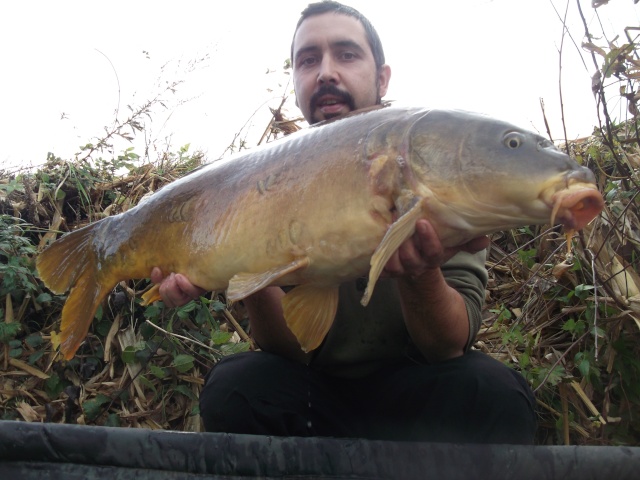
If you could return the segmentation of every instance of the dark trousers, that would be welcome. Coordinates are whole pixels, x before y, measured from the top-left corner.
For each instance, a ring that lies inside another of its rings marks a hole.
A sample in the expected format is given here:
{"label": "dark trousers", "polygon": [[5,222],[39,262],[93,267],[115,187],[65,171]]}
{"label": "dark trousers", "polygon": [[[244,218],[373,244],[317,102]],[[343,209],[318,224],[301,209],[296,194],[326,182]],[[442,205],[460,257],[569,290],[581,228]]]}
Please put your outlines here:
{"label": "dark trousers", "polygon": [[423,365],[408,361],[394,364],[363,378],[347,379],[326,375],[309,367],[266,352],[248,352],[224,358],[209,372],[200,399],[201,416],[207,431],[282,436],[315,436],[354,437],[370,439],[470,443],[532,444],[536,426],[533,395],[523,376],[490,357],[477,351],[471,351],[460,357],[435,364]]}

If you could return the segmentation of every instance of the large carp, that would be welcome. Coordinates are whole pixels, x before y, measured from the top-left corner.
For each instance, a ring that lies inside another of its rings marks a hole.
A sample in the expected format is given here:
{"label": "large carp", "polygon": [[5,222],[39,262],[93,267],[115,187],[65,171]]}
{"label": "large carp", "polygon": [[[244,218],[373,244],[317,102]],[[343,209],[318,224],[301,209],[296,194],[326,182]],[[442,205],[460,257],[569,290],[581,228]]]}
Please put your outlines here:
{"label": "large carp", "polygon": [[66,359],[72,358],[86,335],[99,304],[120,280],[148,277],[154,265],[166,272],[182,272],[195,284],[209,290],[226,290],[228,299],[236,302],[269,285],[297,285],[283,299],[284,314],[288,325],[306,352],[319,346],[335,318],[339,283],[368,274],[370,279],[361,303],[366,305],[384,265],[401,243],[413,234],[417,219],[426,218],[433,224],[444,246],[455,246],[481,235],[520,226],[558,221],[570,230],[582,228],[601,211],[604,202],[595,185],[592,171],[580,166],[542,137],[497,120],[468,112],[389,107],[356,114],[302,131],[253,151],[212,163],[160,189],[145,202],[122,214],[112,216],[61,237],[38,256],[37,267],[41,278],[52,291],[59,294],[72,289],[62,311],[61,350]]}

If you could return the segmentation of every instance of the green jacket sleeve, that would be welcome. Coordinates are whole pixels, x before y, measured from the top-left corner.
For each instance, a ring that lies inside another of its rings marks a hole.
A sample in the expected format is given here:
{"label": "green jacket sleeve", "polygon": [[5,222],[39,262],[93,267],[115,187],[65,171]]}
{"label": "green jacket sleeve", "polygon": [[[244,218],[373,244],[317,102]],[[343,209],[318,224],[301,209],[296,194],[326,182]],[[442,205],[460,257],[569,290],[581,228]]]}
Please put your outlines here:
{"label": "green jacket sleeve", "polygon": [[449,285],[457,290],[462,296],[465,302],[469,318],[469,338],[465,350],[468,350],[473,343],[481,325],[482,319],[482,311],[485,299],[485,291],[488,280],[488,274],[485,266],[486,254],[486,249],[474,254],[463,252],[459,253],[442,266],[442,270],[446,280]]}

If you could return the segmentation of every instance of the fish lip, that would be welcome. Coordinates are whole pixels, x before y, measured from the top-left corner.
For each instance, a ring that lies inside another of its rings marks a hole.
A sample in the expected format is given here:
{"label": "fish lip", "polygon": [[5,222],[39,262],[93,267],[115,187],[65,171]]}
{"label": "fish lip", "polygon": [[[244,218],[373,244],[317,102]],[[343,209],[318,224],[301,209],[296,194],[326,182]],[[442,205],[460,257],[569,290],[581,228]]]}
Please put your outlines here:
{"label": "fish lip", "polygon": [[604,207],[604,201],[595,184],[581,182],[575,182],[560,190],[555,192],[550,199],[550,206],[552,209],[550,224],[553,225],[557,222],[562,224],[566,229],[573,230],[579,230],[583,228],[600,213]]}

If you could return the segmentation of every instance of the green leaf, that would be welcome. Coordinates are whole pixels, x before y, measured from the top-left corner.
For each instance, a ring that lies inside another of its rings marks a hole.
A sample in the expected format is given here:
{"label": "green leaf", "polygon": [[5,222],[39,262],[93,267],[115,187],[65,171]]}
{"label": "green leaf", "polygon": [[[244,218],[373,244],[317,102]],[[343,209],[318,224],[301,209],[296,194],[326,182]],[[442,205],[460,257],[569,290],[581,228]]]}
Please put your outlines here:
{"label": "green leaf", "polygon": [[588,377],[588,376],[590,372],[590,364],[589,360],[585,358],[577,365],[577,367],[583,377]]}
{"label": "green leaf", "polygon": [[152,374],[156,377],[160,379],[162,379],[166,377],[166,373],[164,369],[155,365],[150,365],[149,367]]}
{"label": "green leaf", "polygon": [[29,335],[24,339],[24,340],[26,344],[32,348],[36,348],[40,346],[44,343],[41,333],[34,333]]}
{"label": "green leaf", "polygon": [[594,337],[596,336],[601,338],[605,338],[606,337],[606,333],[603,328],[596,326],[595,325],[591,331],[591,332]]}
{"label": "green leaf", "polygon": [[112,413],[107,416],[106,422],[105,420],[104,426],[111,427],[120,427],[120,419],[119,415],[115,413]]}
{"label": "green leaf", "polygon": [[158,317],[162,309],[156,304],[162,302],[154,302],[153,304],[145,308],[144,316],[148,319],[153,319]]}
{"label": "green leaf", "polygon": [[184,319],[188,317],[190,313],[194,311],[198,306],[198,304],[194,301],[190,301],[190,302],[181,307],[179,307],[176,311],[177,315],[180,319]]}
{"label": "green leaf", "polygon": [[51,400],[57,399],[64,387],[63,382],[56,373],[54,373],[45,381],[44,386],[45,391]]}
{"label": "green leaf", "polygon": [[16,348],[9,350],[9,356],[12,358],[19,358],[22,354],[23,353],[23,349],[20,347],[21,348]]}
{"label": "green leaf", "polygon": [[573,318],[570,318],[563,324],[562,329],[572,334],[572,336],[580,335],[585,332],[586,328],[586,323],[582,319],[577,321]]}
{"label": "green leaf", "polygon": [[583,300],[588,297],[590,293],[594,288],[594,286],[590,285],[580,284],[575,287],[575,293],[578,298],[582,300]]}
{"label": "green leaf", "polygon": [[138,377],[141,383],[148,388],[154,392],[154,394],[158,392],[154,384],[148,379],[147,379],[145,375],[139,375]]}
{"label": "green leaf", "polygon": [[138,362],[136,354],[142,349],[139,344],[135,346],[131,345],[126,347],[122,352],[121,356],[122,360],[125,364],[133,364]]}
{"label": "green leaf", "polygon": [[[558,365],[552,370],[547,379],[547,381],[549,384],[554,386],[561,382],[566,375],[565,370],[563,366]],[[549,371],[549,368],[541,368],[539,372],[539,379],[542,380],[546,376]]]}
{"label": "green leaf", "polygon": [[9,343],[15,339],[16,335],[20,332],[21,328],[21,324],[17,322],[5,323],[7,322],[0,322],[0,343]]}
{"label": "green leaf", "polygon": [[176,392],[180,393],[185,396],[191,399],[192,400],[197,400],[197,397],[191,389],[190,389],[185,385],[176,385],[173,389],[175,393]]}
{"label": "green leaf", "polygon": [[95,328],[96,333],[104,337],[106,337],[111,328],[111,326],[113,322],[109,320],[105,319],[101,319],[103,320],[97,320],[94,322]]}
{"label": "green leaf", "polygon": [[42,350],[32,353],[28,358],[28,362],[30,365],[34,365],[40,358],[42,358],[46,351]]}
{"label": "green leaf", "polygon": [[194,359],[191,355],[183,354],[178,354],[174,359],[171,365],[177,369],[181,373],[185,373],[194,368]]}
{"label": "green leaf", "polygon": [[214,300],[211,304],[211,306],[216,313],[221,313],[226,309],[226,305],[222,302],[218,300]]}
{"label": "green leaf", "polygon": [[519,360],[520,367],[523,369],[527,368],[531,363],[530,360],[530,355],[525,352],[523,352]]}
{"label": "green leaf", "polygon": [[102,406],[107,403],[108,403],[112,400],[103,394],[98,394],[95,399],[87,401],[82,404],[82,408],[85,414],[86,419],[90,421],[94,421],[98,417],[102,411]]}
{"label": "green leaf", "polygon": [[233,333],[229,332],[225,332],[217,330],[215,330],[211,332],[211,340],[214,345],[221,345],[229,342],[233,335]]}
{"label": "green leaf", "polygon": [[213,325],[215,321],[209,309],[207,308],[200,308],[197,313],[194,320],[197,325],[201,326],[205,324]]}
{"label": "green leaf", "polygon": [[537,249],[530,249],[526,250],[522,249],[518,251],[518,255],[523,264],[530,268],[534,265],[537,254]]}
{"label": "green leaf", "polygon": [[224,356],[230,355],[247,351],[250,349],[250,344],[247,342],[241,342],[237,343],[229,343],[221,346],[220,349]]}
{"label": "green leaf", "polygon": [[51,301],[52,300],[52,296],[49,294],[45,292],[36,297],[36,302],[41,303],[47,303]]}

